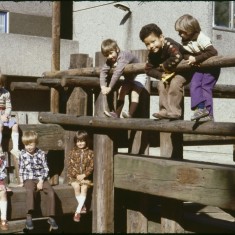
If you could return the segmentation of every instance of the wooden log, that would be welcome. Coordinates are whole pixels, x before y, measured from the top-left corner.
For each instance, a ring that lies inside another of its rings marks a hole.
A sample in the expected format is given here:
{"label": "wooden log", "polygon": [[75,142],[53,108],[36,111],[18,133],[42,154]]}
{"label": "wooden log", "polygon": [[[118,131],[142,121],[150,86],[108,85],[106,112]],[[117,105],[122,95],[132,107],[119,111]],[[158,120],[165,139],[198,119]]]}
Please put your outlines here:
{"label": "wooden log", "polygon": [[141,119],[134,118],[130,119],[118,119],[118,121],[115,119],[87,116],[80,116],[60,114],[54,114],[50,112],[39,112],[39,120],[41,123],[54,124],[58,124],[64,126],[75,126],[91,128],[103,128],[119,130],[123,129],[126,130],[139,130],[154,131],[167,132],[171,133],[173,132],[180,133],[195,134],[199,134],[225,136],[235,136],[235,123],[221,122],[208,122],[198,123],[190,121],[177,120],[173,121],[167,120]]}
{"label": "wooden log", "polygon": [[42,78],[38,78],[37,81],[38,84],[41,85],[50,87],[57,86],[55,87],[61,86],[61,79],[59,78],[53,78],[49,79],[48,77],[48,79]]}
{"label": "wooden log", "polygon": [[45,86],[39,85],[37,83],[33,82],[12,82],[10,86],[10,90],[12,91],[17,90],[37,90],[41,91],[41,90],[45,91],[49,90],[49,88]]}
{"label": "wooden log", "polygon": [[114,186],[118,188],[130,190],[173,199],[198,203],[205,205],[215,206],[226,209],[235,210],[235,190],[234,186],[235,170],[233,166],[215,164],[211,163],[196,163],[188,161],[177,161],[169,159],[165,159],[160,157],[147,157],[133,156],[125,154],[118,154],[114,156]]}
{"label": "wooden log", "polygon": [[[60,71],[48,72],[44,72],[42,75],[43,77],[50,78],[56,77],[57,78],[61,77],[65,75],[90,76],[92,76],[99,77],[100,69],[101,68],[95,67],[93,68],[77,69],[73,69]],[[202,68],[221,67],[234,67],[235,65],[235,57],[223,56],[214,56],[203,62],[200,66]],[[124,74],[136,73],[137,74],[145,73],[145,63],[136,63],[134,64],[130,64],[126,66],[124,70]],[[186,63],[186,61],[182,60],[179,64],[175,70],[176,71],[185,71],[190,70],[193,68],[191,66]],[[112,74],[113,70],[109,72]]]}
{"label": "wooden log", "polygon": [[99,86],[99,78],[93,77],[76,76],[70,77],[72,76],[63,76],[61,79],[61,85],[62,87],[73,86],[78,86],[88,88],[92,87],[96,87]]}

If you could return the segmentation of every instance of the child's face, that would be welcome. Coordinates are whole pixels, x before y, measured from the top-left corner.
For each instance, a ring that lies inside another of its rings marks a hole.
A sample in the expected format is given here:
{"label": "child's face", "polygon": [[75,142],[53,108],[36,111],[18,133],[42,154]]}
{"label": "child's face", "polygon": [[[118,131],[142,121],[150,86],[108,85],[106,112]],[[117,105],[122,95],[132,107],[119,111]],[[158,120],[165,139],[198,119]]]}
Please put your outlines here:
{"label": "child's face", "polygon": [[191,34],[190,34],[185,31],[179,30],[181,31],[178,31],[179,36],[184,40],[187,40],[191,38]]}
{"label": "child's face", "polygon": [[84,140],[79,140],[76,142],[76,146],[80,149],[84,149],[86,146],[86,141]]}
{"label": "child's face", "polygon": [[147,50],[153,53],[157,53],[162,47],[164,44],[164,39],[163,35],[157,36],[153,33],[152,32],[149,36],[144,39],[144,42],[147,48]]}
{"label": "child's face", "polygon": [[28,153],[33,154],[35,153],[36,145],[36,143],[28,143],[30,144],[25,144],[25,149]]}
{"label": "child's face", "polygon": [[117,60],[118,55],[118,51],[114,50],[113,50],[109,52],[108,52],[106,56],[105,57],[110,61],[113,63],[115,63]]}

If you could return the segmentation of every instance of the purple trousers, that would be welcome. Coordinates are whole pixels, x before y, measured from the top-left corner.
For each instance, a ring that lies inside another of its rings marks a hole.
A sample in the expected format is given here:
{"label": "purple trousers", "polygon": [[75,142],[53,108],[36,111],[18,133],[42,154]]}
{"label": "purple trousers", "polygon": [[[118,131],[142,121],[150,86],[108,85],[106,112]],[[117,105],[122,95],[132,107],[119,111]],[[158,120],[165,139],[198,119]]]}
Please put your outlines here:
{"label": "purple trousers", "polygon": [[198,71],[193,74],[190,84],[191,107],[192,110],[195,110],[199,103],[204,102],[205,102],[205,106],[208,111],[210,116],[213,116],[213,89],[218,79],[221,70],[216,68],[212,70],[214,71]]}

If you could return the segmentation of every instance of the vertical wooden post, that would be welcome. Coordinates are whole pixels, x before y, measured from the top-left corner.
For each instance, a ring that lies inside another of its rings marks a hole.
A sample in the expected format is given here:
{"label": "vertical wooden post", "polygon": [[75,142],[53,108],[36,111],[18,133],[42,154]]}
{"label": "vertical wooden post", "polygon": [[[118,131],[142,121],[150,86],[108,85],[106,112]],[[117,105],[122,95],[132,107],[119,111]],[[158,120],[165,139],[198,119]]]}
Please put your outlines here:
{"label": "vertical wooden post", "polygon": [[[66,113],[70,115],[87,115],[88,99],[88,95],[84,89],[79,87],[74,87],[69,95],[66,106]],[[65,154],[64,169],[62,173],[62,176],[64,176],[64,183],[67,183],[67,176],[66,178],[67,170],[66,160],[70,150],[74,147],[74,143],[73,139],[76,131],[66,131],[65,134]],[[71,54],[70,57],[70,69],[87,67],[88,63],[88,54]]]}
{"label": "vertical wooden post", "polygon": [[[52,24],[52,56],[51,71],[55,71],[60,70],[60,28],[61,8],[61,2],[59,1],[53,1]],[[51,112],[59,113],[59,93],[56,89],[52,88],[51,89]]]}
{"label": "vertical wooden post", "polygon": [[[94,183],[93,190],[93,202],[92,209],[93,207],[92,220],[92,233],[114,233],[114,189],[113,170],[114,172],[113,160],[114,150],[113,135],[112,131],[106,131],[99,134],[94,134],[94,151],[95,155],[94,164],[94,172],[93,179]],[[107,101],[106,97],[100,94],[96,100],[95,105],[95,116],[99,116],[104,117],[103,108],[104,110],[104,105],[107,105]],[[99,63],[99,59],[96,63],[96,67]],[[104,63],[100,61],[100,65]]]}
{"label": "vertical wooden post", "polygon": [[[183,217],[183,202],[172,199],[164,198],[161,201],[161,229],[162,233],[183,233],[184,231],[180,224]],[[183,159],[183,134],[179,133],[160,133],[160,155],[163,157],[175,159]],[[182,112],[184,112],[184,99],[182,102]]]}
{"label": "vertical wooden post", "polygon": [[[52,52],[51,71],[53,71],[51,72],[60,70],[60,24],[61,6],[61,2],[59,1],[54,1],[52,7],[53,7],[52,16]],[[58,113],[59,111],[59,91],[53,88],[51,88],[50,95],[50,111],[54,113]],[[59,176],[58,174],[54,174],[50,179],[50,183],[51,185],[55,185],[59,184]]]}

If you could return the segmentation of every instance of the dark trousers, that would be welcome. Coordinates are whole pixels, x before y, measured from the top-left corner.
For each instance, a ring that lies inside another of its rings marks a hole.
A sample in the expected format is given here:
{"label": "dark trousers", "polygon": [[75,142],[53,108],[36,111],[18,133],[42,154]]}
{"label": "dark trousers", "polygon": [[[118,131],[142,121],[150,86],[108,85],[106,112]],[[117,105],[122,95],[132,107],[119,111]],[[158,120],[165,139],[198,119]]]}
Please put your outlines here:
{"label": "dark trousers", "polygon": [[[24,182],[24,186],[26,190],[26,207],[27,211],[35,210],[36,196],[38,192],[37,190],[37,186],[38,180],[25,180]],[[46,194],[47,198],[47,216],[54,216],[55,214],[55,194],[54,190],[48,181],[47,180],[43,182],[43,187],[42,191]]]}

